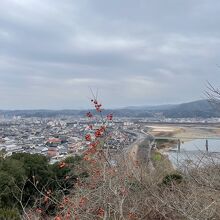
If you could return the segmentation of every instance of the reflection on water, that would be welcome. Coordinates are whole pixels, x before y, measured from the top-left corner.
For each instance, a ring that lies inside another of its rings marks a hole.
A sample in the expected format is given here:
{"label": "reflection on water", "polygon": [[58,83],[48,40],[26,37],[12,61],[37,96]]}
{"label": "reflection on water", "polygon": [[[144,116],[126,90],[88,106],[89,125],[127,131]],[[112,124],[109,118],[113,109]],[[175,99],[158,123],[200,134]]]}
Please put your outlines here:
{"label": "reflection on water", "polygon": [[215,164],[220,162],[220,139],[208,139],[208,153],[206,150],[206,145],[207,143],[205,139],[194,139],[196,140],[187,141],[183,143],[181,141],[180,152],[178,152],[178,146],[169,152],[168,153],[169,158],[172,162],[174,166],[186,166],[190,165],[195,166],[203,166],[211,163],[215,163]]}

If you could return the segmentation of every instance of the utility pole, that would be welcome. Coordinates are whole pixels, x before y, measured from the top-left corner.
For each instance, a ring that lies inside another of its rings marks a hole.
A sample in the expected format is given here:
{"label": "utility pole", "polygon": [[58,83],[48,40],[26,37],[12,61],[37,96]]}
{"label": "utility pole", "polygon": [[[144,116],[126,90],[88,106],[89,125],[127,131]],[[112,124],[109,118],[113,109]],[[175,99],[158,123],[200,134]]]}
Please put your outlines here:
{"label": "utility pole", "polygon": [[206,152],[208,152],[208,140],[206,138],[206,145],[205,143],[206,148]]}
{"label": "utility pole", "polygon": [[181,144],[180,139],[178,139],[178,152],[180,152],[180,150]]}

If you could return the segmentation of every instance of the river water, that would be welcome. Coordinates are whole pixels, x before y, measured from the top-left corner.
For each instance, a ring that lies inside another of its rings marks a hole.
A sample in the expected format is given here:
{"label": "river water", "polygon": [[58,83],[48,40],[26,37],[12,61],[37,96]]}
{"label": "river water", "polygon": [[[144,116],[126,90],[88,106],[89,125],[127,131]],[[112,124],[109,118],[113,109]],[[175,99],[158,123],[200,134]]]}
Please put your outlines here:
{"label": "river water", "polygon": [[192,166],[203,166],[209,164],[213,164],[220,163],[220,136],[219,139],[207,139],[208,141],[208,153],[206,150],[206,139],[197,139],[186,141],[181,143],[180,151],[178,151],[178,147],[174,148],[168,152],[168,157],[175,167]]}

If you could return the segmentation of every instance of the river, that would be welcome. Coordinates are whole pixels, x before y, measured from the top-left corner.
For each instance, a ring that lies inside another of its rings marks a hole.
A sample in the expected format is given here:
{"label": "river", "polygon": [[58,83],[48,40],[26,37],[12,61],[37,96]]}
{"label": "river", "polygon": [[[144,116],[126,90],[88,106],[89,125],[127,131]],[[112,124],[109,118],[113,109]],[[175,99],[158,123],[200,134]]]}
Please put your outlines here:
{"label": "river", "polygon": [[175,167],[192,166],[203,166],[209,164],[213,164],[220,163],[220,138],[218,139],[207,139],[208,141],[208,153],[206,150],[206,139],[197,139],[186,141],[181,143],[180,151],[178,151],[178,147],[174,148],[167,153],[169,158]]}

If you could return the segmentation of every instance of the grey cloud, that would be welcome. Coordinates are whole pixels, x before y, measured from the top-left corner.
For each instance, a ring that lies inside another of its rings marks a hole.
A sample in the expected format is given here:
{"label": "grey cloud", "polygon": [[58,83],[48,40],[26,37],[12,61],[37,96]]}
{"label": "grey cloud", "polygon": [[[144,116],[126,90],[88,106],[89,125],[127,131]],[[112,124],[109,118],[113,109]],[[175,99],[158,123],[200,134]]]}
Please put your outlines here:
{"label": "grey cloud", "polygon": [[[1,0],[0,5],[0,73],[1,99],[7,98],[0,108],[41,108],[76,108],[86,106],[85,102],[89,94],[89,87],[99,88],[101,98],[110,107],[130,105],[136,104],[141,105],[171,102],[178,102],[196,99],[201,97],[206,79],[220,85],[219,70],[218,66],[220,51],[219,24],[220,4],[218,0],[209,1],[203,0],[166,0],[149,1],[143,0],[113,0],[109,1],[93,0],[78,0],[74,1],[68,0],[47,0],[43,1],[33,0]],[[19,95],[24,98],[18,103],[17,99]]]}

